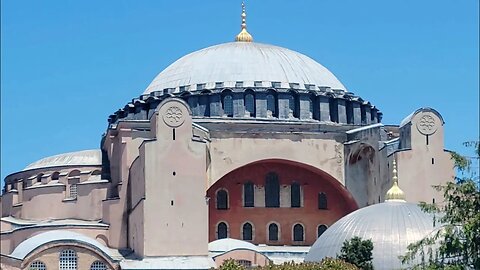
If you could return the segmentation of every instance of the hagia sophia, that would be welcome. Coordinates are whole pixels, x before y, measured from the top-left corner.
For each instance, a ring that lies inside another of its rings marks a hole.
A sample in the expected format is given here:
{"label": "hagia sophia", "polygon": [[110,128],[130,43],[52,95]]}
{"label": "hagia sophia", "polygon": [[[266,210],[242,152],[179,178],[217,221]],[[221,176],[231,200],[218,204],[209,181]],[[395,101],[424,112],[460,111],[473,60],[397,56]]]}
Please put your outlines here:
{"label": "hagia sophia", "polygon": [[374,240],[374,269],[395,269],[401,266],[397,257],[405,251],[408,243],[419,240],[434,229],[431,217],[420,211],[416,204],[421,201],[440,202],[443,196],[430,187],[453,180],[454,172],[450,152],[444,149],[444,119],[434,108],[422,107],[406,116],[401,123],[383,124],[380,108],[347,89],[327,68],[305,55],[289,49],[255,42],[247,30],[245,6],[242,7],[241,30],[234,41],[198,50],[180,58],[158,74],[143,93],[132,93],[133,99],[108,117],[108,124],[97,149],[66,153],[40,159],[5,177],[1,200],[1,234],[0,265],[2,269],[70,270],[77,269],[211,269],[230,257],[247,266],[287,262],[318,261],[327,256],[334,257],[344,240],[355,235]]}

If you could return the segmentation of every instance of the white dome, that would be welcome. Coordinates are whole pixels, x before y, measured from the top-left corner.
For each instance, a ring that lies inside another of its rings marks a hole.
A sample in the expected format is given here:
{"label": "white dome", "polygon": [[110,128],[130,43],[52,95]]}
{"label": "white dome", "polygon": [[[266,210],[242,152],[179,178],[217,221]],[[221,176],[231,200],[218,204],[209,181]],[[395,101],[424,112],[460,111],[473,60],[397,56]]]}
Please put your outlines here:
{"label": "white dome", "polygon": [[305,89],[305,84],[332,88],[338,90],[346,90],[342,83],[326,68],[307,56],[291,50],[271,45],[249,42],[232,42],[209,47],[189,54],[176,61],[160,73],[145,90],[144,95],[154,91],[161,91],[168,88],[176,90],[172,92],[180,92],[179,87],[186,86],[192,90],[196,89],[197,84],[205,84],[205,89],[215,89],[215,83],[220,82],[224,83],[224,87],[233,87],[237,81],[242,81],[246,87],[254,86],[254,82],[262,82],[263,87],[271,87],[271,82],[277,82],[282,83],[282,88],[288,88],[290,83],[298,83],[300,89]]}
{"label": "white dome", "polygon": [[326,257],[336,257],[340,252],[344,241],[356,236],[360,237],[364,240],[372,239],[373,244],[373,265],[375,269],[399,269],[407,265],[402,265],[398,256],[405,255],[408,245],[422,239],[424,237],[435,230],[433,223],[433,216],[422,211],[416,204],[408,203],[401,201],[386,201],[388,202],[373,205],[358,210],[340,219],[329,228],[318,238],[306,256],[305,261],[320,261]]}
{"label": "white dome", "polygon": [[249,242],[231,238],[223,238],[225,239],[220,239],[213,241],[208,244],[208,248],[210,252],[226,252],[237,249],[247,249],[255,251],[257,251],[257,246]]}

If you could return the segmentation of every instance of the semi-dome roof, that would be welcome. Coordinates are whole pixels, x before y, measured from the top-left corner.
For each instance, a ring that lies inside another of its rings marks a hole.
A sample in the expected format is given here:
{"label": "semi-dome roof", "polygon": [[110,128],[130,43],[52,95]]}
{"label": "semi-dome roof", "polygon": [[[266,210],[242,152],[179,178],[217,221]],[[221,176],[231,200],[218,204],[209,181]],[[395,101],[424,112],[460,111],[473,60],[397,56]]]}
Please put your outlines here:
{"label": "semi-dome roof", "polygon": [[219,239],[211,242],[208,244],[208,248],[210,252],[226,252],[237,249],[247,249],[255,251],[257,251],[257,246],[249,242],[231,238],[222,238],[224,239]]}
{"label": "semi-dome roof", "polygon": [[373,252],[373,265],[375,269],[399,269],[403,267],[398,256],[405,255],[408,245],[422,239],[424,237],[435,230],[432,215],[423,212],[416,204],[408,203],[401,201],[389,201],[366,207],[353,212],[337,221],[319,237],[310,250],[305,259],[307,261],[320,261],[326,257],[335,257],[339,254],[344,241],[356,236],[360,237],[365,240],[371,239],[374,247]]}
{"label": "semi-dome roof", "polygon": [[100,150],[84,150],[81,151],[65,153],[44,158],[30,164],[22,170],[25,171],[35,169],[52,167],[67,166],[83,166],[102,165],[102,155]]}
{"label": "semi-dome roof", "polygon": [[344,85],[326,68],[312,59],[300,53],[284,48],[265,44],[250,42],[232,42],[209,47],[189,54],[177,60],[160,73],[156,77],[147,88],[144,93],[145,94],[166,89],[173,89],[173,92],[179,92],[181,87],[186,87],[197,91],[197,85],[206,84],[204,89],[215,88],[216,83],[223,83],[223,87],[234,87],[236,82],[243,82],[243,86],[254,86],[254,82],[262,82],[263,87],[271,87],[271,82],[281,83],[282,88],[289,88],[291,83],[298,84],[300,89],[305,89],[305,84],[320,87],[329,87],[333,89],[346,91]]}

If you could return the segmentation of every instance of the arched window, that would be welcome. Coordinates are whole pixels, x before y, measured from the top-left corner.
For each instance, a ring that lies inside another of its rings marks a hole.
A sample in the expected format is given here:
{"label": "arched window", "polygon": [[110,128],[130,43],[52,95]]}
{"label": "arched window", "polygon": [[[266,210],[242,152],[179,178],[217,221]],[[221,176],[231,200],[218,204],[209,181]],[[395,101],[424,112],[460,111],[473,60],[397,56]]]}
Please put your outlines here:
{"label": "arched window", "polygon": [[226,223],[222,222],[217,225],[217,239],[221,239],[229,237],[228,236],[228,227]]}
{"label": "arched window", "polygon": [[300,185],[296,182],[295,182],[291,184],[291,207],[292,207],[296,208],[301,207],[301,198]]}
{"label": "arched window", "polygon": [[254,207],[254,185],[252,182],[248,182],[244,184],[244,207]]}
{"label": "arched window", "polygon": [[269,94],[266,96],[267,110],[271,112],[272,116],[276,116],[276,110],[275,98],[273,94]]}
{"label": "arched window", "polygon": [[265,184],[265,206],[268,207],[279,207],[280,203],[279,193],[280,191],[278,176],[276,173],[271,172],[267,174]]}
{"label": "arched window", "polygon": [[317,229],[317,238],[321,236],[327,229],[327,226],[323,224],[321,225],[319,225]]}
{"label": "arched window", "polygon": [[294,117],[296,116],[296,106],[295,102],[296,104],[295,98],[292,93],[288,96],[289,108],[290,112],[289,115],[289,117],[291,112],[291,116]]}
{"label": "arched window", "polygon": [[323,192],[322,192],[318,194],[318,209],[327,209],[327,197],[325,193]]}
{"label": "arched window", "polygon": [[106,264],[100,261],[96,261],[92,263],[90,267],[90,270],[107,270],[107,268]]}
{"label": "arched window", "polygon": [[269,241],[278,241],[279,237],[278,235],[279,233],[279,229],[277,224],[273,223],[271,223],[268,228],[268,231]]}
{"label": "arched window", "polygon": [[300,224],[295,224],[293,228],[293,241],[304,241],[304,229],[302,225]]}
{"label": "arched window", "polygon": [[32,262],[29,267],[28,269],[31,270],[45,270],[47,269],[45,264],[42,262],[37,260],[37,261]]}
{"label": "arched window", "polygon": [[313,103],[312,98],[308,98],[309,106],[309,118],[311,119],[315,118],[313,116],[314,111],[314,107]]}
{"label": "arched window", "polygon": [[247,223],[244,224],[242,230],[242,234],[243,240],[247,240],[249,241],[253,240],[253,228],[251,224],[247,222]]}
{"label": "arched window", "polygon": [[42,181],[43,174],[39,174],[38,176],[37,174],[36,181],[37,183],[41,183]]}
{"label": "arched window", "polygon": [[249,113],[249,116],[254,116],[255,114],[255,102],[253,94],[248,93],[248,94],[245,95],[245,101],[244,99],[246,114],[248,115]]}
{"label": "arched window", "polygon": [[60,173],[58,172],[54,172],[51,177],[51,180],[59,180],[59,177]]}
{"label": "arched window", "polygon": [[226,190],[222,189],[220,190],[218,190],[216,196],[216,203],[217,209],[224,209],[222,210],[228,209],[228,194]]}
{"label": "arched window", "polygon": [[63,250],[60,254],[59,263],[59,269],[62,270],[76,270],[77,268],[77,255],[75,251],[71,249],[65,249],[67,250]]}
{"label": "arched window", "polygon": [[231,94],[226,94],[228,95],[224,95],[222,104],[224,112],[224,115],[231,117],[233,116],[233,98]]}

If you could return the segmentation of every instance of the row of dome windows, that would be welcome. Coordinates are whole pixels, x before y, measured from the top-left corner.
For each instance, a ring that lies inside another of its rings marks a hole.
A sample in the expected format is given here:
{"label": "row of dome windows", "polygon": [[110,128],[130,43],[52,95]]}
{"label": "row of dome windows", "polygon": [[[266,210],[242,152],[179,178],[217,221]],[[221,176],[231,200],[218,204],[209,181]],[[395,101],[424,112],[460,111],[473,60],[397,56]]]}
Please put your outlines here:
{"label": "row of dome windows", "polygon": [[[274,208],[280,207],[280,187],[278,175],[273,172],[271,172],[266,175],[265,182],[265,207]],[[255,203],[255,197],[254,193],[255,185],[251,182],[243,183],[243,207],[254,207]],[[295,182],[290,185],[290,204],[292,208],[296,208],[301,207],[302,197],[301,187],[299,183]],[[216,209],[223,210],[229,209],[228,189],[223,188],[216,191]],[[326,193],[320,192],[318,195],[318,209],[327,209],[328,203]]]}
{"label": "row of dome windows", "polygon": [[[358,123],[365,124],[379,122],[377,113],[377,109],[372,109],[373,113],[370,113],[370,105],[362,105],[358,102],[354,101],[345,100],[344,108],[345,112],[345,120],[340,119],[338,99],[328,97],[324,97],[327,103],[327,108],[322,109],[322,113],[328,113],[328,115],[320,117],[323,119],[317,119],[320,113],[320,109],[316,102],[318,97],[309,94],[304,98],[300,98],[299,95],[293,92],[286,93],[282,93],[283,98],[279,100],[279,94],[272,90],[268,92],[261,99],[257,97],[255,92],[248,90],[243,94],[243,98],[237,103],[238,98],[234,98],[234,93],[229,90],[224,90],[221,94],[221,106],[222,112],[213,112],[214,105],[211,110],[209,104],[212,102],[208,95],[194,96],[190,96],[184,97],[187,101],[192,109],[195,116],[216,116],[214,115],[229,117],[237,116],[244,117],[259,117],[257,114],[257,109],[259,105],[259,100],[264,100],[266,107],[266,115],[262,117],[273,118],[287,118],[307,119],[328,120],[334,122],[344,122],[350,124]],[[358,107],[359,111],[356,113],[360,114],[355,116],[354,107]],[[279,112],[284,107],[289,109],[285,112]],[[355,122],[354,117],[359,117]]]}
{"label": "row of dome windows", "polygon": [[[51,174],[49,178],[45,177],[43,173],[38,174],[34,179],[26,179],[21,182],[19,178],[14,180],[10,183],[9,187],[6,191],[18,190],[18,186],[19,182],[22,186],[22,189],[41,184],[56,183],[61,181],[61,173],[57,171]],[[66,175],[67,192],[66,198],[77,198],[77,184],[81,182],[81,172],[78,170],[73,170]],[[88,179],[84,179],[89,181],[94,180],[101,180],[101,170],[95,170],[89,174]]]}
{"label": "row of dome windows", "polygon": [[[78,259],[77,255],[75,251],[71,249],[66,249],[61,252],[59,256],[59,270],[77,270],[77,263]],[[46,264],[39,260],[31,262],[28,269],[31,270],[47,270]],[[106,270],[110,268],[106,264],[98,260],[93,262],[90,266],[90,270]]]}
{"label": "row of dome windows", "polygon": [[[276,242],[280,240],[280,225],[274,222],[270,222],[267,227],[268,229],[268,241]],[[298,223],[293,225],[292,230],[292,240],[295,242],[303,242],[305,239],[305,233],[304,226]],[[254,228],[252,224],[246,221],[241,228],[241,232],[242,240],[249,241],[253,241],[254,237]],[[229,237],[229,231],[227,223],[223,221],[219,223],[218,222],[216,236],[217,234],[217,239],[221,239]],[[317,238],[321,236],[328,228],[326,224],[322,224],[317,226]]]}

